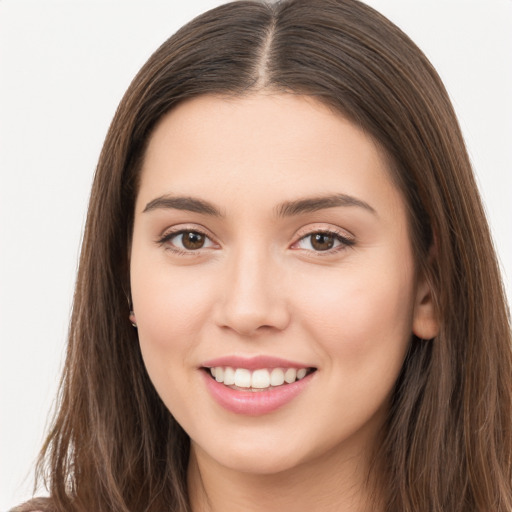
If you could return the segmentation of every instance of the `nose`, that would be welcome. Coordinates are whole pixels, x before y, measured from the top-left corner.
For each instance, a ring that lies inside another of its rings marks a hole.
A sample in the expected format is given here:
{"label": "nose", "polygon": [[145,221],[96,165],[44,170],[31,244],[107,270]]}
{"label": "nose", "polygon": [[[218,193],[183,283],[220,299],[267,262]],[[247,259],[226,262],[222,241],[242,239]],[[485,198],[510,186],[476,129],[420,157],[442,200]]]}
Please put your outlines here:
{"label": "nose", "polygon": [[285,277],[278,264],[267,255],[255,253],[256,251],[245,250],[229,261],[222,280],[220,298],[217,308],[217,323],[220,327],[232,330],[243,336],[254,336],[265,331],[281,331],[286,328],[290,320],[289,306],[287,298],[287,288],[285,284]]}

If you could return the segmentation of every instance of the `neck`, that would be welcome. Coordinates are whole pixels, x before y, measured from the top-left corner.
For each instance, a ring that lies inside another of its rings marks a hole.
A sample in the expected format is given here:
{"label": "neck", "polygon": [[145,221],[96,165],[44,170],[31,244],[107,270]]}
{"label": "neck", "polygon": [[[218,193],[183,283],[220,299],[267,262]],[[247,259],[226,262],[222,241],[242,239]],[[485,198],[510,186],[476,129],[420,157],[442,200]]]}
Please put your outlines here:
{"label": "neck", "polygon": [[188,472],[189,495],[193,512],[237,512],[241,510],[245,512],[280,512],[284,510],[320,510],[324,512],[363,512],[368,510],[377,511],[368,482],[368,457],[361,454],[352,454],[341,460],[338,453],[329,457],[311,461],[282,472],[269,474],[257,474],[242,472],[220,465],[192,443]]}

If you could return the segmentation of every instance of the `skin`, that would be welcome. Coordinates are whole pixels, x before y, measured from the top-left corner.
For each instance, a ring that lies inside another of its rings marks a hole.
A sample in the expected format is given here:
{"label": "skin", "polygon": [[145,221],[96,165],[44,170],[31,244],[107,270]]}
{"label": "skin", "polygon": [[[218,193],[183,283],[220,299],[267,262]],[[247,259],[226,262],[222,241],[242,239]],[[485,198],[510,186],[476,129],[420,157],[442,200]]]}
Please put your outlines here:
{"label": "skin", "polygon": [[[150,377],[165,404],[192,439],[188,481],[194,511],[363,510],[368,496],[365,486],[369,457],[385,416],[390,395],[401,367],[412,332],[424,339],[433,337],[438,329],[427,284],[417,275],[411,249],[405,203],[391,180],[383,153],[368,135],[338,114],[310,98],[289,94],[260,93],[242,98],[199,97],[182,104],[164,117],[152,135],[144,160],[136,206],[131,257],[131,289],[142,354]],[[201,362],[226,355],[253,356],[263,354],[301,362],[317,369],[301,394],[275,412],[257,416],[238,415],[219,406],[206,391]],[[276,213],[284,202],[344,194],[367,204],[329,207],[283,216]],[[212,204],[221,216],[147,204],[160,197],[193,197]],[[183,228],[207,234],[203,248],[183,251],[181,234],[160,243],[162,237]],[[326,251],[315,249],[310,234],[333,231],[333,249]],[[348,238],[352,243],[347,246],[335,237]]]}

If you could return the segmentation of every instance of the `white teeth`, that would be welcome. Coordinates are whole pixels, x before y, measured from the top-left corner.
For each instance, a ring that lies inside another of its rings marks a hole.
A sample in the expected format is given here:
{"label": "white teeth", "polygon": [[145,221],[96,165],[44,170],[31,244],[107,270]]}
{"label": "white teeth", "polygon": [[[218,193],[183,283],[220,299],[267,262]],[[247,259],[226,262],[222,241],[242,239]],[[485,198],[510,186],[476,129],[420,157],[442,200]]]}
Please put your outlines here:
{"label": "white teeth", "polygon": [[217,381],[218,382],[223,382],[224,380],[224,369],[221,367],[217,367],[215,370],[215,378]]}
{"label": "white teeth", "polygon": [[235,386],[241,388],[263,389],[280,386],[286,383],[289,384],[302,379],[308,374],[307,368],[289,368],[257,369],[253,371],[244,368],[220,367],[209,368],[210,372],[217,382],[223,383],[227,386]]}
{"label": "white teeth", "polygon": [[280,368],[274,368],[271,373],[270,376],[270,384],[273,386],[279,386],[283,384],[284,384],[284,371]]}
{"label": "white teeth", "polygon": [[234,369],[230,367],[226,367],[224,373],[224,381],[223,381],[225,385],[234,385],[235,383],[235,371]]}
{"label": "white teeth", "polygon": [[239,368],[235,370],[235,384],[237,387],[250,388],[251,386],[251,372],[248,370]]}
{"label": "white teeth", "polygon": [[252,372],[251,387],[253,388],[268,388],[270,385],[270,375],[268,370],[264,369],[259,369]]}
{"label": "white teeth", "polygon": [[285,382],[290,383],[291,383],[295,382],[297,375],[297,370],[293,368],[288,368],[285,372],[284,376]]}
{"label": "white teeth", "polygon": [[300,380],[306,376],[307,370],[304,368],[297,370],[297,380]]}

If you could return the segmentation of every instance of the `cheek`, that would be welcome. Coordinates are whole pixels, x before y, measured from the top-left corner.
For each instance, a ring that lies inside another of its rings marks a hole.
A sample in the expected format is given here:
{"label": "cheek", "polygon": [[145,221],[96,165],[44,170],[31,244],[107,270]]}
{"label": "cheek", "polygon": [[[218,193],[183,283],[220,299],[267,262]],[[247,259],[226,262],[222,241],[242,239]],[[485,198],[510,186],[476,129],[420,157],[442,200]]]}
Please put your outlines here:
{"label": "cheek", "polygon": [[193,357],[201,338],[201,332],[205,323],[204,290],[189,278],[181,277],[179,272],[173,272],[172,279],[167,270],[154,268],[151,272],[132,272],[132,289],[134,310],[136,314],[140,347],[146,370],[158,394],[173,415],[186,423],[194,413],[194,408],[188,399],[198,384],[191,379],[198,359]]}
{"label": "cheek", "polygon": [[178,269],[174,268],[170,271],[169,264],[165,260],[157,262],[133,253],[131,265],[131,283],[133,306],[137,322],[140,347],[147,371],[156,389],[169,408],[175,407],[174,403],[177,398],[173,390],[181,389],[181,385],[187,385],[191,373],[187,371],[198,363],[194,357],[195,351],[200,342],[202,331],[207,321],[208,305],[212,299],[211,294],[206,292],[208,286],[204,282],[204,276],[195,275],[193,280],[189,268]]}
{"label": "cheek", "polygon": [[364,265],[358,268],[345,268],[329,278],[325,286],[317,289],[317,293],[305,295],[301,307],[309,313],[303,317],[312,336],[329,356],[333,365],[342,365],[371,376],[375,370],[400,367],[412,330],[413,294],[413,277],[411,269],[405,267],[382,271],[382,266]]}
{"label": "cheek", "polygon": [[170,271],[164,266],[148,269],[143,267],[142,271],[138,266],[132,264],[132,293],[133,305],[139,328],[139,332],[145,333],[156,344],[165,348],[168,344],[181,339],[185,330],[189,335],[201,325],[209,298],[200,276],[195,276],[191,280],[190,271]]}

